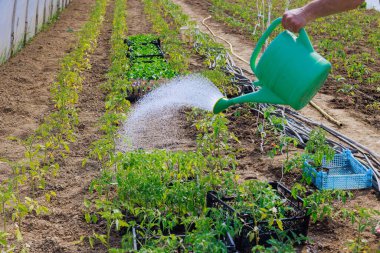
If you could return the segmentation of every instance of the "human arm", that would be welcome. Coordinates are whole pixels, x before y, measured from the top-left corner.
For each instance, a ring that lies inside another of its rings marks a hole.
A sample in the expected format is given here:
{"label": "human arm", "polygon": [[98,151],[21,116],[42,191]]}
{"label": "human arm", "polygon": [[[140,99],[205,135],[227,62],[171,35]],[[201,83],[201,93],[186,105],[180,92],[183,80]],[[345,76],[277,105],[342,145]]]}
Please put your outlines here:
{"label": "human arm", "polygon": [[283,16],[282,23],[284,28],[289,30],[293,32],[297,32],[304,26],[318,18],[354,9],[364,2],[364,0],[315,0],[300,8],[290,10],[285,12]]}

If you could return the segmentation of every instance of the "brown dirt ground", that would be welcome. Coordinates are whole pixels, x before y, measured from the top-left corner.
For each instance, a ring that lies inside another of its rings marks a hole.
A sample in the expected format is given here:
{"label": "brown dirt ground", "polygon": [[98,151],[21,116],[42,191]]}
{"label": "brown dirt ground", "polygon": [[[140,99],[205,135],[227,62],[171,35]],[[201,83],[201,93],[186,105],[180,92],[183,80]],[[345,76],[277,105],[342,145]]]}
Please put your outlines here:
{"label": "brown dirt ground", "polygon": [[89,147],[92,142],[100,138],[101,134],[98,129],[98,121],[104,112],[104,102],[105,96],[100,89],[100,85],[106,81],[105,75],[110,65],[109,54],[110,56],[110,39],[112,30],[113,8],[113,1],[111,1],[107,9],[106,15],[98,42],[98,46],[91,58],[92,69],[84,73],[83,91],[80,95],[80,99],[78,107],[80,111],[79,116],[80,125],[79,126],[78,139],[71,147],[72,153],[65,160],[61,166],[60,175],[51,181],[51,185],[55,187],[58,197],[50,204],[51,212],[50,216],[28,218],[24,229],[26,232],[24,237],[26,242],[30,242],[31,248],[30,252],[90,252],[87,244],[83,245],[73,245],[73,242],[78,240],[81,235],[91,235],[94,228],[87,225],[83,218],[83,201],[88,189],[90,183],[98,174],[100,166],[97,162],[90,160],[84,169],[81,166],[83,159],[86,158]]}
{"label": "brown dirt ground", "polygon": [[7,62],[0,66],[0,91],[1,95],[0,100],[0,157],[18,158],[25,150],[16,143],[6,139],[10,136],[23,138],[32,133],[38,126],[46,114],[51,110],[53,106],[50,100],[50,95],[49,91],[50,85],[55,79],[60,66],[60,61],[64,55],[72,50],[78,37],[68,29],[75,31],[79,30],[88,18],[89,12],[94,3],[94,0],[75,0],[60,14],[58,21],[37,35],[18,53]]}
{"label": "brown dirt ground", "polygon": [[[100,85],[106,81],[106,74],[110,65],[109,54],[110,56],[110,38],[112,30],[113,8],[113,1],[110,1],[99,39],[98,40],[98,46],[91,58],[92,69],[83,73],[84,79],[83,88],[78,105],[80,126],[78,128],[77,141],[71,145],[71,153],[60,165],[60,173],[58,177],[49,179],[46,190],[53,190],[57,192],[57,197],[53,199],[51,203],[47,204],[51,213],[48,215],[37,216],[31,215],[27,216],[22,226],[24,245],[27,245],[29,252],[43,253],[72,252],[107,252],[101,245],[97,245],[96,249],[92,250],[87,243],[77,245],[72,243],[79,240],[80,236],[92,235],[93,231],[103,230],[103,223],[93,226],[87,225],[83,217],[83,200],[87,193],[91,180],[95,178],[98,174],[100,170],[100,166],[97,162],[90,160],[84,168],[81,165],[83,160],[88,154],[89,147],[92,142],[100,138],[101,133],[98,129],[98,121],[104,112],[104,102],[105,96],[100,89]],[[72,10],[82,11],[82,15],[74,12],[72,17],[80,16],[84,17],[89,9],[76,7],[65,14],[70,18]],[[37,199],[40,203],[44,203],[44,197],[41,191]],[[59,20],[56,26],[61,26]],[[26,59],[29,56],[22,53]]]}

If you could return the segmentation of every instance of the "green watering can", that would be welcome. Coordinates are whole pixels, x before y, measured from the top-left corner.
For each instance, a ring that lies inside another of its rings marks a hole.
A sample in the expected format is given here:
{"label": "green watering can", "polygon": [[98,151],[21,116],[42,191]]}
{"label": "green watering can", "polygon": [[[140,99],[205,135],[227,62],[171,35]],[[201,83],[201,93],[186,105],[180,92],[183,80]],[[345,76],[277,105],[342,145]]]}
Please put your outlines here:
{"label": "green watering can", "polygon": [[231,99],[221,98],[214,106],[213,112],[216,114],[226,109],[231,105],[252,102],[289,105],[296,110],[303,109],[313,97],[325,82],[331,68],[331,64],[314,50],[312,45],[305,30],[301,29],[298,37],[289,31],[285,31],[278,35],[270,44],[262,55],[256,66],[256,60],[266,40],[274,30],[281,22],[282,18],[277,18],[267,29],[259,40],[257,45],[251,57],[250,65],[259,80],[253,84],[260,87],[259,91],[237,97]]}

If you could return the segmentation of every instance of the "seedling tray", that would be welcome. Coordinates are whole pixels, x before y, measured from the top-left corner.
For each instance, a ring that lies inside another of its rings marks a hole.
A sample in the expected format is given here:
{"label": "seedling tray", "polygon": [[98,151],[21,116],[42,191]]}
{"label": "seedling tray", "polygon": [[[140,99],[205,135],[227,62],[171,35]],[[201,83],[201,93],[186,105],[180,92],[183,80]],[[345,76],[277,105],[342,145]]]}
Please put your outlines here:
{"label": "seedling tray", "polygon": [[[161,47],[161,43],[160,39],[153,40],[149,42],[140,43],[136,43],[130,40],[126,39],[124,41],[128,46],[127,57],[133,60],[133,59],[138,58],[148,58],[157,57],[164,58],[165,55]],[[155,54],[149,54],[135,55],[133,48],[135,46],[142,46],[140,47],[149,46],[147,45],[152,45],[156,48],[159,53]]]}
{"label": "seedling tray", "polygon": [[[276,182],[271,182],[270,184],[284,200],[285,204],[294,209],[286,215],[288,217],[281,219],[284,232],[290,236],[293,234],[307,236],[310,217],[307,213],[307,209],[303,207],[303,200],[298,195],[297,198],[293,198],[290,190],[280,183]],[[230,215],[236,215],[245,222],[244,223],[241,233],[235,238],[237,249],[242,252],[250,252],[251,248],[256,245],[256,240],[249,241],[248,234],[254,226],[255,222],[251,214],[239,213],[230,205],[235,201],[235,197],[231,196],[219,197],[216,191],[211,191],[207,193],[207,207],[212,208],[223,209]],[[272,238],[277,238],[276,232],[268,228],[268,221],[262,221],[257,223],[257,226],[259,230],[259,245],[268,245],[267,241]],[[274,223],[273,226],[277,226]]]}
{"label": "seedling tray", "polygon": [[352,154],[350,150],[345,150],[340,154],[336,154],[331,162],[327,163],[325,158],[322,162],[322,169],[318,169],[314,167],[307,161],[305,161],[303,170],[306,176],[310,176],[314,185],[319,189],[337,189],[348,190],[370,188],[372,187],[372,182],[373,172],[360,163]]}
{"label": "seedling tray", "polygon": [[130,101],[132,103],[136,102],[138,100],[147,93],[151,91],[156,88],[156,86],[153,82],[141,80],[135,80],[132,84],[132,90],[127,93],[126,99]]}
{"label": "seedling tray", "polygon": [[161,47],[161,40],[159,39],[154,39],[147,42],[137,43],[133,41],[128,39],[127,37],[125,40],[124,38],[124,43],[128,45],[129,46],[137,44],[141,45],[154,44],[155,44]]}
{"label": "seedling tray", "polygon": [[[140,250],[142,246],[146,243],[146,238],[145,238],[140,234],[146,230],[146,229],[140,226],[136,226],[132,228],[133,240],[133,246],[135,251]],[[228,233],[221,240],[225,245],[227,249],[227,253],[237,253],[235,243],[232,236]],[[185,230],[186,232],[184,225],[180,225],[175,227],[170,231],[171,232],[163,230],[163,235],[167,236],[171,234],[173,234],[184,239],[186,237]],[[182,252],[186,252],[181,248],[180,248],[175,252],[181,253]],[[157,235],[150,239],[158,239],[161,237]],[[194,227],[190,228],[190,231],[195,228]]]}

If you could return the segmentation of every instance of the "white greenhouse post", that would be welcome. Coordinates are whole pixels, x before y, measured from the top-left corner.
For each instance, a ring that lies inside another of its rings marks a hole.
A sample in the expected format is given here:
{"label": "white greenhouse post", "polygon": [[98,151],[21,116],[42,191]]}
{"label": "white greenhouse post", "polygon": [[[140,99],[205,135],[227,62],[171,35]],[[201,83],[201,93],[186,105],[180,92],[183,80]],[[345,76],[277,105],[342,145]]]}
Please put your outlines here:
{"label": "white greenhouse post", "polygon": [[28,23],[26,33],[26,38],[25,42],[27,42],[33,37],[36,35],[36,27],[38,8],[38,0],[27,0],[29,1],[28,6],[28,10],[27,17]]}
{"label": "white greenhouse post", "polygon": [[0,22],[2,26],[0,29],[1,30],[0,41],[0,64],[4,63],[10,56],[10,52],[11,50],[10,46],[12,37],[12,15],[13,11],[12,9],[14,5],[14,0],[0,0]]}
{"label": "white greenhouse post", "polygon": [[10,56],[12,56],[13,52],[14,36],[15,38],[14,34],[14,30],[15,16],[16,12],[17,0],[14,0],[13,12],[12,17],[11,28],[11,32],[10,49]]}
{"label": "white greenhouse post", "polygon": [[39,14],[37,15],[39,15],[37,31],[40,31],[44,23],[45,17],[45,1],[47,0],[38,0],[39,4],[38,12]]}
{"label": "white greenhouse post", "polygon": [[49,16],[50,16],[48,21],[52,18],[53,14],[53,0],[50,0],[49,9],[49,14],[50,12]]}
{"label": "white greenhouse post", "polygon": [[38,30],[38,25],[39,17],[38,12],[39,14],[39,0],[37,0],[36,16],[35,29],[35,34],[37,34]]}
{"label": "white greenhouse post", "polygon": [[28,24],[28,16],[29,4],[29,0],[26,0],[26,7],[25,22],[24,36],[23,41],[23,46],[25,46],[27,40]]}
{"label": "white greenhouse post", "polygon": [[43,25],[46,21],[46,1],[48,0],[45,0],[44,3],[43,17],[43,21],[42,23]]}

